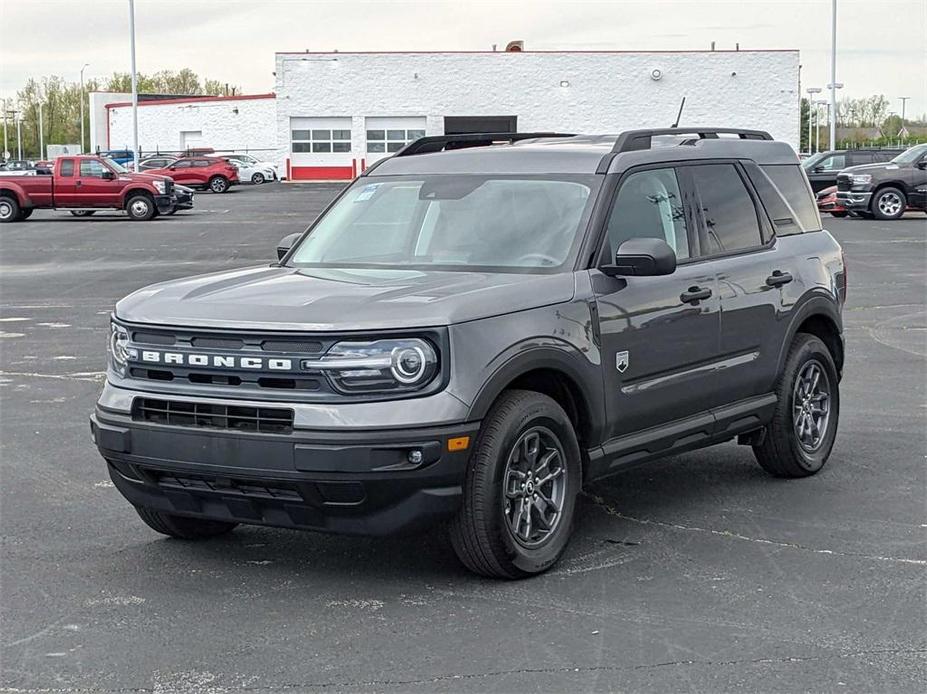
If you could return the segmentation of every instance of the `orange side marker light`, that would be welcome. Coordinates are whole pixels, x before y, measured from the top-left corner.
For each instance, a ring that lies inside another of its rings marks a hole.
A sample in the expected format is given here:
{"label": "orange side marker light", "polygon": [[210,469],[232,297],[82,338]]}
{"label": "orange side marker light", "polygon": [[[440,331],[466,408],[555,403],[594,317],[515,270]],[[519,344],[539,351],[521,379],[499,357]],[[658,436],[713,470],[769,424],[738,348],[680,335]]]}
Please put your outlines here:
{"label": "orange side marker light", "polygon": [[447,442],[447,451],[452,452],[465,450],[469,447],[470,440],[470,436],[462,436],[460,437],[449,438]]}

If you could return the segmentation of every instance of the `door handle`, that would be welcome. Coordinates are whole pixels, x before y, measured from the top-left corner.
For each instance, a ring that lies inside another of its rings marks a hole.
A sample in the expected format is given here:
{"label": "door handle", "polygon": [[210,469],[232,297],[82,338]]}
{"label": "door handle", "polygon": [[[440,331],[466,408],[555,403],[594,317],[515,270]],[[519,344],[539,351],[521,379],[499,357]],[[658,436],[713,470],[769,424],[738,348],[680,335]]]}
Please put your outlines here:
{"label": "door handle", "polygon": [[75,181],[75,186],[78,187],[81,185],[81,181],[80,180],[76,180],[78,181]]}
{"label": "door handle", "polygon": [[766,280],[766,284],[770,287],[778,287],[789,283],[793,281],[793,276],[787,272],[783,272],[779,270],[775,270]]}
{"label": "door handle", "polygon": [[694,304],[702,300],[709,299],[712,295],[712,290],[709,288],[701,288],[697,286],[691,287],[680,295],[680,300],[684,303],[690,303]]}

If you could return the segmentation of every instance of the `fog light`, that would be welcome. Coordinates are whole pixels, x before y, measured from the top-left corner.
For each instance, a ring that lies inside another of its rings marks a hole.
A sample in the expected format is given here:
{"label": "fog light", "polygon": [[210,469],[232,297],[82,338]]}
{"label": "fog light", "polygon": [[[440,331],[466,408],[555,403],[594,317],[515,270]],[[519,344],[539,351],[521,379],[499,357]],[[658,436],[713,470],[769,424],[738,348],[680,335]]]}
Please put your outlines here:
{"label": "fog light", "polygon": [[417,465],[422,463],[423,459],[423,452],[419,449],[413,449],[408,452],[407,457],[409,463]]}

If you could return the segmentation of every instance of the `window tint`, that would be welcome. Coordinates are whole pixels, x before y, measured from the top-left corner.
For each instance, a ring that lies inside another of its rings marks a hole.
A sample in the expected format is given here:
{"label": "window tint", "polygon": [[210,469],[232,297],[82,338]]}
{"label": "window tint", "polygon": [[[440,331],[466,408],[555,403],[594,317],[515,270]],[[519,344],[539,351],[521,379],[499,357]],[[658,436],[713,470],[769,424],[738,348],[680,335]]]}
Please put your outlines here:
{"label": "window tint", "polygon": [[179,169],[182,168],[191,168],[191,160],[178,160],[172,165]]}
{"label": "window tint", "polygon": [[849,152],[847,162],[848,166],[852,166],[868,164],[873,162],[873,154],[870,152]]}
{"label": "window tint", "polygon": [[839,171],[847,167],[846,156],[845,154],[836,154],[824,158],[814,166],[815,169],[821,169],[825,171]]}
{"label": "window tint", "polygon": [[60,176],[67,177],[72,177],[74,172],[74,160],[70,159],[62,160],[59,170]]}
{"label": "window tint", "polygon": [[804,174],[799,166],[787,165],[769,165],[762,168],[782,196],[798,217],[799,222],[805,231],[821,229],[821,223],[817,208]]}
{"label": "window tint", "polygon": [[107,171],[103,164],[96,160],[80,160],[80,177],[101,177],[104,171]]}
{"label": "window tint", "polygon": [[701,255],[710,255],[763,245],[756,209],[747,188],[734,166],[730,164],[714,164],[691,167],[692,177],[700,202],[704,226],[700,239]]}
{"label": "window tint", "polygon": [[608,252],[607,261],[611,262],[620,244],[631,238],[655,238],[665,240],[675,251],[678,259],[690,257],[684,209],[675,170],[668,168],[633,173],[623,182],[613,205],[607,228]]}

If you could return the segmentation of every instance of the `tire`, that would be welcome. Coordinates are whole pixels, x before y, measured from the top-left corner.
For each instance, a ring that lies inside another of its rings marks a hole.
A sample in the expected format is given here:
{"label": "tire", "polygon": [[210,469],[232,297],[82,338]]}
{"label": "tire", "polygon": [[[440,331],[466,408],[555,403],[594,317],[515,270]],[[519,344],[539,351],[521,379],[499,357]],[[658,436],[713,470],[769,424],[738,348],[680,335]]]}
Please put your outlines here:
{"label": "tire", "polygon": [[[555,564],[564,550],[570,537],[575,506],[582,479],[580,450],[572,424],[564,410],[550,397],[531,391],[511,390],[502,394],[484,420],[478,440],[471,454],[463,487],[462,505],[450,526],[450,540],[459,559],[471,571],[487,577],[514,579],[540,574]],[[526,487],[518,482],[525,479],[523,471],[531,459],[529,452],[533,448],[537,462],[555,453],[548,465],[535,467],[535,483],[541,474],[549,479],[534,488],[529,474]],[[530,496],[527,509],[528,524],[522,511],[525,507],[526,492]],[[559,516],[546,502],[559,502]],[[540,521],[544,517],[551,527],[546,530]]]}
{"label": "tire", "polygon": [[881,220],[893,220],[898,219],[903,216],[907,203],[906,198],[903,192],[897,188],[893,187],[886,187],[877,191],[873,197],[871,204],[871,211],[875,218]]}
{"label": "tire", "polygon": [[[795,478],[806,477],[817,473],[827,461],[835,441],[839,415],[839,387],[837,371],[831,354],[823,342],[815,336],[799,332],[791,345],[783,370],[776,383],[778,402],[772,421],[767,427],[763,441],[753,447],[756,459],[764,470],[776,477]],[[797,430],[807,413],[824,406],[827,413],[823,420],[814,419],[818,426],[819,438],[815,441],[811,427],[802,427],[803,433],[811,439],[802,441]],[[816,372],[819,391],[811,390],[809,399],[798,402],[804,395],[805,376],[813,379]],[[819,398],[820,392],[826,392],[827,400]]]}
{"label": "tire", "polygon": [[171,216],[175,215],[178,210],[178,208],[176,207],[172,207],[169,211],[165,213],[167,216]]}
{"label": "tire", "polygon": [[91,216],[96,212],[93,210],[73,210],[69,213],[76,217],[87,217]]}
{"label": "tire", "polygon": [[209,189],[214,193],[223,193],[227,192],[230,186],[228,179],[223,176],[214,176],[209,180],[208,185]]}
{"label": "tire", "polygon": [[16,199],[11,197],[4,196],[0,198],[0,223],[10,223],[20,221],[20,207]]}
{"label": "tire", "polygon": [[860,218],[870,220],[874,219],[874,214],[868,211],[859,211],[855,214]]}
{"label": "tire", "polygon": [[217,521],[179,516],[144,507],[135,507],[140,518],[151,528],[157,532],[177,539],[192,540],[209,538],[225,534],[233,530],[239,524],[232,522]]}
{"label": "tire", "polygon": [[836,211],[832,212],[830,212],[831,217],[842,218],[847,217],[848,213],[847,211]]}
{"label": "tire", "polygon": [[261,185],[265,183],[265,176],[261,173],[256,173],[251,177],[251,182],[255,185]]}
{"label": "tire", "polygon": [[21,208],[19,216],[20,221],[24,221],[30,218],[34,211],[34,208]]}
{"label": "tire", "polygon": [[155,216],[155,207],[154,202],[149,196],[142,194],[137,194],[129,198],[126,203],[125,209],[129,217],[132,221],[147,221],[151,219]]}

